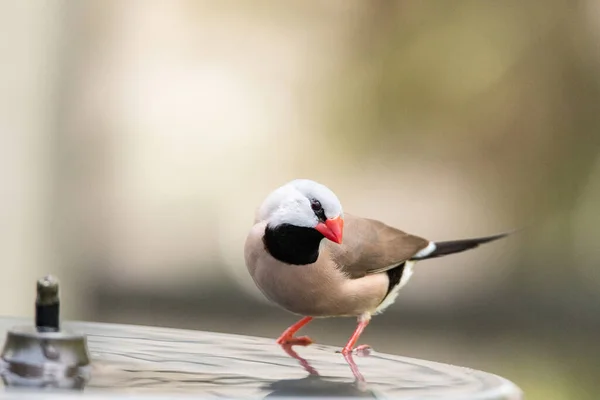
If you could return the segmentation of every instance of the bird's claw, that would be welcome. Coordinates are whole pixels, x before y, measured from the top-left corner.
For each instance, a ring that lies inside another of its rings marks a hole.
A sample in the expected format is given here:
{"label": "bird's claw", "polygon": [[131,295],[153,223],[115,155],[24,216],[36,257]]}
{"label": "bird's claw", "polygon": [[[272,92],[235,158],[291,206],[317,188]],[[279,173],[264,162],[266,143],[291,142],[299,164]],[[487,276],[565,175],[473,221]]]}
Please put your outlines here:
{"label": "bird's claw", "polygon": [[369,356],[373,350],[371,346],[366,344],[365,345],[361,345],[356,347],[352,352],[358,356]]}
{"label": "bird's claw", "polygon": [[371,346],[366,344],[365,345],[361,345],[356,347],[357,348],[344,348],[340,351],[336,351],[336,353],[340,353],[346,356],[349,355],[365,356],[369,356],[373,350]]}
{"label": "bird's claw", "polygon": [[282,337],[276,340],[279,345],[292,345],[307,346],[313,343],[312,339],[310,337],[306,336],[302,336],[298,337]]}

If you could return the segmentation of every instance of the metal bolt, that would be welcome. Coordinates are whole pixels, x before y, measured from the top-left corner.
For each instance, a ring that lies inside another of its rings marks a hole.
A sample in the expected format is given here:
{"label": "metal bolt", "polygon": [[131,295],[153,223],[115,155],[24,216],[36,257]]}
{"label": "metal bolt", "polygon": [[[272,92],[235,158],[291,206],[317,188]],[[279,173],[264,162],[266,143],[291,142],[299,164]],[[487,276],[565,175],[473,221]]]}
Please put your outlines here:
{"label": "metal bolt", "polygon": [[37,293],[36,304],[45,305],[59,303],[58,291],[59,293],[59,283],[57,279],[51,275],[49,275],[42,278],[37,281]]}
{"label": "metal bolt", "polygon": [[36,329],[41,332],[44,331],[59,331],[59,318],[60,305],[59,294],[59,281],[54,277],[49,275],[42,278],[37,281],[36,314]]}

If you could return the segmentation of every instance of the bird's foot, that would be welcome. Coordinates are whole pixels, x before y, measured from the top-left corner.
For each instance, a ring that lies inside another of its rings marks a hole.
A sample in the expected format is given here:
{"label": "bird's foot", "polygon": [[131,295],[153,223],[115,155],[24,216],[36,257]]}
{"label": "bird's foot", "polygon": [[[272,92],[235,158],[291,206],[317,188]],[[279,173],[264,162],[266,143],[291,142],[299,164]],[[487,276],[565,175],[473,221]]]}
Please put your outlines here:
{"label": "bird's foot", "polygon": [[371,346],[367,344],[365,344],[363,345],[357,346],[353,351],[353,353],[359,356],[369,356],[373,350]]}
{"label": "bird's foot", "polygon": [[277,343],[281,345],[292,345],[307,346],[313,343],[312,339],[310,337],[306,336],[295,337],[291,336],[283,336],[277,339]]}
{"label": "bird's foot", "polygon": [[366,356],[370,355],[372,351],[372,347],[369,345],[364,344],[366,345],[361,345],[354,348],[349,347],[345,347],[339,352],[345,355],[349,355]]}

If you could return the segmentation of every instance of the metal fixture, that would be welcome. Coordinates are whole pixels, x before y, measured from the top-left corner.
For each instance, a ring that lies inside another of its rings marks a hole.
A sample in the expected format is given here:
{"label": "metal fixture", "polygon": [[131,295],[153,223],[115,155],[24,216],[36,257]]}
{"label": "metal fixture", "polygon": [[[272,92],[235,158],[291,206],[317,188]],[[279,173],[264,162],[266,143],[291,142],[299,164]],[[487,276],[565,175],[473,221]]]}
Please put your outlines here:
{"label": "metal fixture", "polygon": [[0,358],[0,374],[6,386],[42,387],[68,389],[82,389],[89,376],[89,369],[90,359],[85,336],[60,329],[60,315],[59,282],[55,277],[49,275],[38,280],[37,284],[35,308],[35,326],[15,327],[7,333],[6,340]]}

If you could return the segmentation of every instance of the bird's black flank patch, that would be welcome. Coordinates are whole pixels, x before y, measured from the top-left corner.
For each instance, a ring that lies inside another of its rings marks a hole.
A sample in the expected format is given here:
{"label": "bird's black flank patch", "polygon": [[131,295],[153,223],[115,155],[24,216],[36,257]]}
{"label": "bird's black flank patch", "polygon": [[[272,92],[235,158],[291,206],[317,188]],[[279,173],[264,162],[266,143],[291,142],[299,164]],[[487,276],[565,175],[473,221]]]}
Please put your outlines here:
{"label": "bird's black flank patch", "polygon": [[403,262],[396,267],[388,270],[386,272],[388,276],[389,280],[388,289],[386,294],[386,298],[393,289],[395,287],[400,283],[404,270],[405,266],[405,262]]}

